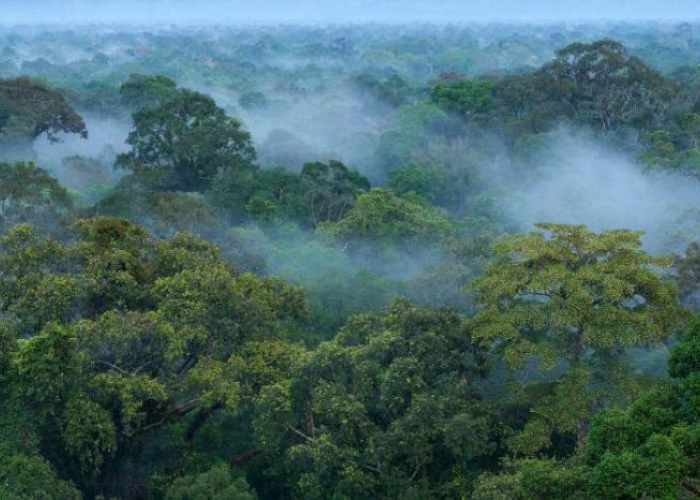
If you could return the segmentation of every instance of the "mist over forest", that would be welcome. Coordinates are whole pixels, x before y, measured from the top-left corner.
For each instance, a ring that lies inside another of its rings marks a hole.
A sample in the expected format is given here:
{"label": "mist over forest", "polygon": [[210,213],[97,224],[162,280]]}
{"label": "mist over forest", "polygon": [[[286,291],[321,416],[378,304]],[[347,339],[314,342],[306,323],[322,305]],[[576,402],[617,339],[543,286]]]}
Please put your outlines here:
{"label": "mist over forest", "polygon": [[289,23],[300,24],[323,23],[382,23],[401,24],[409,22],[427,23],[491,22],[596,21],[612,20],[623,21],[669,21],[680,22],[697,21],[700,17],[700,6],[693,0],[676,0],[664,3],[657,0],[591,0],[584,2],[545,0],[531,0],[527,2],[516,0],[441,0],[437,2],[425,0],[265,0],[264,4],[254,0],[150,0],[146,2],[135,0],[123,0],[119,2],[107,0],[5,0],[8,6],[0,24],[62,24],[93,23],[106,24],[125,23],[145,25],[162,23],[193,24],[250,24]]}
{"label": "mist over forest", "polygon": [[700,499],[700,155],[700,5],[693,1],[549,2],[310,1],[111,2],[11,0],[0,19],[0,500],[210,500],[427,500]]}

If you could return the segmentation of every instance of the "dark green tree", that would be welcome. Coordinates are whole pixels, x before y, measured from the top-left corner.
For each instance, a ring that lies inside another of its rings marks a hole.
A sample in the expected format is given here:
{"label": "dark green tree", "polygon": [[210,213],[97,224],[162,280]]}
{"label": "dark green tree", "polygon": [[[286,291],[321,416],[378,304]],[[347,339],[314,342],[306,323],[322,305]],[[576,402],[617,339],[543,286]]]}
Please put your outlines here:
{"label": "dark green tree", "polygon": [[255,424],[257,436],[268,459],[283,462],[284,476],[276,478],[285,484],[293,498],[319,499],[460,498],[468,495],[471,475],[485,465],[496,449],[496,437],[489,407],[479,397],[477,382],[484,374],[485,352],[472,342],[458,313],[449,309],[426,310],[417,308],[405,300],[392,305],[383,314],[355,316],[333,340],[321,345],[288,381],[265,388],[259,399],[259,416]]}
{"label": "dark green tree", "polygon": [[162,190],[203,191],[207,190],[218,173],[229,169],[246,168],[255,160],[255,154],[250,134],[243,129],[239,121],[226,115],[209,96],[182,89],[175,98],[154,107],[149,107],[136,112],[133,116],[135,128],[129,135],[127,142],[133,148],[130,152],[117,156],[117,166],[133,172],[137,180],[148,187]]}
{"label": "dark green tree", "polygon": [[301,171],[300,178],[304,195],[304,201],[310,222],[314,227],[323,222],[336,222],[343,218],[345,214],[355,206],[358,194],[370,189],[369,181],[357,172],[351,170],[337,160],[326,163],[319,162],[306,164]]}
{"label": "dark green tree", "polygon": [[74,133],[87,138],[87,132],[84,121],[68,103],[59,91],[27,77],[12,79],[0,79],[0,145],[4,150],[3,157],[14,151],[17,155],[26,155],[24,159],[31,154],[31,145],[34,140],[44,134],[52,142],[60,140],[60,135]]}
{"label": "dark green tree", "polygon": [[271,277],[263,280],[235,270],[221,258],[215,248],[201,240],[180,234],[166,240],[155,240],[143,229],[120,219],[100,218],[78,221],[72,240],[65,242],[37,236],[28,225],[14,227],[0,240],[0,304],[3,322],[3,342],[8,348],[0,357],[0,373],[5,411],[0,412],[1,456],[23,455],[43,457],[62,478],[71,480],[89,497],[97,494],[136,497],[136,484],[148,484],[150,474],[165,461],[181,467],[184,462],[155,452],[153,446],[176,446],[175,457],[193,452],[191,443],[211,419],[240,416],[262,384],[288,369],[271,372],[275,366],[300,356],[298,347],[283,341],[288,328],[304,317],[307,307],[300,290]]}
{"label": "dark green tree", "polygon": [[129,80],[120,86],[120,90],[121,100],[122,104],[129,108],[137,110],[149,107],[156,107],[176,98],[180,90],[177,89],[177,84],[171,79],[162,75],[149,75],[147,76],[135,74],[130,76]]}

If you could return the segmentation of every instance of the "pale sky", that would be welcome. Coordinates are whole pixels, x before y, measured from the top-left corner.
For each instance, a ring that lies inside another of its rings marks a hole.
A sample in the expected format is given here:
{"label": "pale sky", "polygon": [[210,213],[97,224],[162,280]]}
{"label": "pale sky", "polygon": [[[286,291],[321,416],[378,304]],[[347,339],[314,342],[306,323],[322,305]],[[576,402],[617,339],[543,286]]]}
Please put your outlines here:
{"label": "pale sky", "polygon": [[639,21],[700,20],[700,0],[0,0],[0,24],[105,23],[188,23],[211,22],[234,23],[267,22],[396,22],[545,21],[562,20],[567,21],[622,20]]}

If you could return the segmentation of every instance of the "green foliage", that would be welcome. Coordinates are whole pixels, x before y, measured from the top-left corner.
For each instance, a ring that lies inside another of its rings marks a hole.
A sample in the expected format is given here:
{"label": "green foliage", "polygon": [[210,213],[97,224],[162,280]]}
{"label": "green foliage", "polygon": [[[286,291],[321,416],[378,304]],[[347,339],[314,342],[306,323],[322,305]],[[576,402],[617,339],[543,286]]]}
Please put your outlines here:
{"label": "green foliage", "polygon": [[625,411],[610,409],[599,412],[592,421],[585,452],[586,461],[591,464],[598,463],[606,453],[619,454],[626,450],[638,448],[654,435],[665,433],[678,423],[682,408],[682,404],[678,394],[670,384],[660,384],[652,388],[648,393],[634,401],[632,405]]}
{"label": "green foliage", "polygon": [[374,189],[358,197],[356,206],[349,211],[345,217],[336,223],[328,223],[321,226],[321,231],[336,239],[346,241],[355,239],[382,242],[401,242],[411,245],[435,242],[447,237],[451,231],[451,221],[439,210],[400,198],[390,191],[381,189]]}
{"label": "green foliage", "polygon": [[49,464],[39,457],[31,457],[20,455],[0,458],[0,497],[9,500],[81,500],[83,497],[75,486],[68,482],[60,480]]}
{"label": "green foliage", "polygon": [[129,135],[127,142],[133,149],[129,152],[118,156],[117,165],[134,173],[137,179],[148,187],[166,190],[203,191],[209,187],[217,174],[228,169],[245,168],[255,159],[255,153],[249,133],[243,130],[239,121],[226,115],[223,109],[219,108],[211,98],[203,94],[181,89],[174,98],[158,105],[137,111],[133,116],[135,129]]}
{"label": "green foliage", "polygon": [[476,81],[461,79],[446,83],[438,84],[433,90],[431,96],[432,101],[437,104],[461,115],[469,118],[482,116],[490,111],[494,104],[492,96],[494,86],[494,82],[488,80]]}
{"label": "green foliage", "polygon": [[479,468],[480,460],[494,452],[492,423],[488,406],[481,402],[474,384],[483,370],[483,352],[471,342],[458,315],[452,310],[422,310],[405,301],[394,303],[382,315],[360,315],[350,320],[335,339],[320,346],[288,382],[265,388],[260,397],[261,410],[255,426],[258,438],[269,453],[282,457],[289,476],[285,478],[297,498],[422,498],[439,497],[458,498],[469,492],[469,472]]}
{"label": "green foliage", "polygon": [[[116,494],[124,486],[101,479],[127,473],[129,463],[139,464],[140,450],[157,433],[180,422],[181,442],[188,443],[216,412],[238,415],[267,379],[277,383],[276,377],[265,373],[265,366],[250,365],[269,340],[280,364],[286,348],[296,353],[294,346],[283,343],[284,325],[304,318],[307,306],[299,290],[273,278],[261,280],[249,274],[236,273],[219,256],[215,248],[201,240],[179,234],[167,240],[154,240],[141,228],[120,219],[99,218],[77,222],[72,241],[62,242],[36,237],[29,226],[17,226],[3,238],[2,257],[5,263],[0,299],[5,320],[14,319],[18,328],[18,348],[9,351],[10,360],[2,360],[3,371],[14,383],[7,398],[17,398],[19,409],[42,440],[50,440],[51,446],[43,450],[44,458],[87,491]],[[251,380],[252,376],[262,378],[261,383]]]}
{"label": "green foliage", "polygon": [[[694,243],[675,263],[675,276],[663,270],[672,262],[643,252],[639,233],[625,230],[594,233],[581,226],[542,224],[539,232],[498,238],[512,230],[505,206],[521,184],[531,180],[561,126],[638,157],[650,169],[698,176],[700,133],[697,48],[690,25],[639,28],[594,26],[586,35],[563,26],[442,28],[340,27],[193,31],[0,32],[0,157],[29,159],[64,134],[87,134],[76,108],[88,113],[105,136],[132,112],[135,125],[117,165],[130,174],[110,173],[116,153],[110,146],[96,157],[52,155],[46,163],[58,180],[28,162],[0,166],[0,499],[389,499],[520,500],[696,498],[700,489],[700,322],[675,337],[687,317],[676,300],[675,281],[684,305],[697,306],[700,248]],[[177,87],[216,89],[216,102],[229,103],[234,95],[252,127],[270,134],[255,139],[262,156],[258,166],[251,136],[208,95]],[[686,245],[697,228],[691,210],[673,227],[678,241]],[[663,360],[670,350],[668,378],[653,381],[648,359]],[[503,172],[483,165],[506,165],[514,192],[500,186]],[[613,35],[626,43],[608,40],[579,43],[577,39]]]}
{"label": "green foliage", "polygon": [[365,74],[361,74],[354,79],[354,82],[359,88],[368,92],[379,101],[394,106],[398,106],[405,103],[409,98],[412,90],[409,84],[400,76],[395,74],[383,79],[379,79],[371,75]]}
{"label": "green foliage", "polygon": [[681,453],[667,437],[659,436],[653,436],[636,451],[627,451],[617,455],[608,453],[604,455],[589,475],[591,498],[600,499],[654,498],[671,500],[677,498],[681,479],[685,464]]}
{"label": "green foliage", "polygon": [[300,175],[303,190],[306,194],[306,200],[313,227],[322,222],[336,222],[342,219],[346,213],[354,207],[359,193],[369,190],[370,184],[365,178],[358,173],[350,170],[341,163],[336,161],[331,161],[326,164],[322,163],[309,163],[304,166]]}
{"label": "green foliage", "polygon": [[[624,410],[609,409],[598,412],[592,420],[582,457],[567,466],[570,471],[576,471],[583,485],[584,498],[602,499],[615,498],[664,498],[668,499],[685,498],[684,493],[695,494],[700,477],[697,472],[700,458],[698,443],[700,443],[699,408],[687,390],[696,376],[693,363],[699,358],[696,347],[699,328],[696,319],[682,336],[672,353],[670,365],[672,375],[678,378],[678,384],[669,382],[658,384]],[[502,481],[510,481],[518,491],[527,490],[523,480],[525,469],[521,467],[497,478]],[[480,488],[490,491],[486,488],[494,483],[494,478],[485,475],[480,481]]]}
{"label": "green foliage", "polygon": [[96,472],[103,466],[106,461],[112,459],[117,447],[116,438],[117,431],[109,413],[98,404],[86,399],[75,399],[66,406],[64,415],[65,423],[61,430],[61,437],[65,445],[66,452],[76,460],[84,471]]}
{"label": "green foliage", "polygon": [[624,126],[655,126],[670,97],[670,87],[663,77],[634,56],[629,56],[626,49],[621,43],[609,40],[601,40],[590,44],[574,43],[558,51],[556,59],[542,68],[539,74],[553,101],[557,96],[571,105],[576,114],[574,119],[589,123],[607,133]]}
{"label": "green foliage", "polygon": [[646,149],[640,156],[641,160],[652,168],[660,168],[672,170],[697,177],[700,173],[700,113],[694,112],[680,114],[671,125],[659,130],[654,130],[646,135]]}
{"label": "green foliage", "polygon": [[537,232],[506,238],[494,247],[498,258],[474,284],[477,303],[483,307],[475,316],[472,323],[475,337],[494,343],[508,365],[518,369],[533,358],[546,370],[557,369],[550,393],[538,397],[532,412],[533,416],[521,434],[512,441],[513,450],[529,455],[549,446],[551,432],[576,434],[579,449],[583,444],[587,424],[599,401],[623,400],[630,388],[628,382],[634,376],[622,356],[626,347],[649,345],[667,338],[681,326],[684,315],[679,307],[674,286],[662,278],[651,266],[664,266],[669,262],[651,256],[640,249],[640,234],[628,231],[613,231],[597,234],[587,231],[585,227],[556,224],[538,224],[552,236]]}
{"label": "green foliage", "polygon": [[680,386],[681,393],[684,397],[689,408],[695,416],[700,416],[700,323],[696,319],[684,333],[679,342],[674,348],[669,364],[669,370],[671,375],[681,379]]}
{"label": "green foliage", "polygon": [[440,191],[441,185],[440,179],[436,173],[429,170],[419,163],[411,162],[401,167],[391,171],[388,176],[388,185],[397,195],[405,195],[410,193],[414,193],[423,197],[428,201],[432,201]]}
{"label": "green foliage", "polygon": [[369,182],[360,174],[350,170],[338,160],[325,163],[318,162],[305,164],[301,172],[297,174],[284,168],[260,169],[253,167],[246,169],[235,169],[219,174],[209,195],[214,204],[226,209],[231,218],[238,220],[247,215],[260,222],[271,222],[277,220],[295,221],[306,226],[314,227],[323,222],[337,222],[355,205],[357,196],[370,188]]}
{"label": "green foliage", "polygon": [[168,489],[165,496],[166,500],[257,500],[257,495],[252,491],[243,478],[233,478],[229,466],[223,464],[215,467],[201,474],[186,476],[176,479]]}
{"label": "green foliage", "polygon": [[83,120],[58,91],[27,77],[12,79],[0,79],[0,143],[6,145],[14,140],[32,140],[44,134],[52,141],[57,141],[61,133],[75,133],[87,138],[87,132]]}
{"label": "green foliage", "polygon": [[[406,287],[398,281],[378,275],[366,267],[358,268],[357,264],[347,253],[317,241],[302,241],[291,239],[282,239],[268,250],[268,264],[271,271],[291,282],[300,284],[305,290],[311,305],[312,323],[327,336],[333,336],[351,315],[371,311],[378,311],[387,305],[392,298],[406,292]],[[356,290],[362,290],[361,294]]]}
{"label": "green foliage", "polygon": [[503,465],[503,471],[500,475],[488,474],[481,475],[477,481],[473,496],[474,500],[583,500],[589,498],[586,494],[586,471],[583,467],[559,462],[552,459],[525,459],[523,460],[506,460]]}
{"label": "green foliage", "polygon": [[60,214],[64,213],[72,207],[71,201],[67,192],[59,183],[44,170],[37,167],[32,163],[18,163],[12,164],[0,163],[0,226],[3,232],[10,227],[21,223],[30,222],[37,224],[45,224],[54,223]]}
{"label": "green foliage", "polygon": [[162,75],[144,75],[134,74],[130,76],[128,81],[121,85],[120,92],[122,104],[133,109],[142,109],[148,107],[155,107],[176,98],[178,93],[177,88],[177,84],[171,79]]}
{"label": "green foliage", "polygon": [[[462,78],[451,78],[438,82],[431,94],[431,101],[460,116],[481,121],[494,128],[516,142],[529,136],[548,132],[564,124],[584,126],[633,147],[624,133],[629,129],[645,132],[664,125],[670,117],[669,105],[674,99],[674,85],[636,57],[629,55],[627,49],[618,41],[601,40],[590,43],[573,43],[557,51],[555,58],[535,72],[505,76],[496,80],[469,80]],[[655,162],[659,152],[669,147],[661,144],[659,136],[649,136],[653,146],[645,157],[648,162]]]}

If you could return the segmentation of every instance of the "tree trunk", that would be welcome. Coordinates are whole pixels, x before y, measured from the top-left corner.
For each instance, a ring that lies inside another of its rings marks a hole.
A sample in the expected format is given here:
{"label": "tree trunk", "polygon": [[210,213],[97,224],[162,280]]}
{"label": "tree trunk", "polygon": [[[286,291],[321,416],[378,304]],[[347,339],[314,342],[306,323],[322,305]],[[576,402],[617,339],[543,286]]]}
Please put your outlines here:
{"label": "tree trunk", "polygon": [[586,440],[587,430],[587,422],[583,419],[579,418],[576,423],[576,452],[577,456],[582,457],[584,450]]}
{"label": "tree trunk", "polygon": [[232,467],[240,467],[245,465],[252,460],[262,453],[262,449],[258,448],[254,448],[232,458],[229,462]]}
{"label": "tree trunk", "polygon": [[194,438],[197,432],[201,427],[209,418],[213,413],[223,407],[223,403],[218,402],[208,408],[204,409],[200,409],[193,421],[189,425],[185,434],[185,440],[190,442]]}

